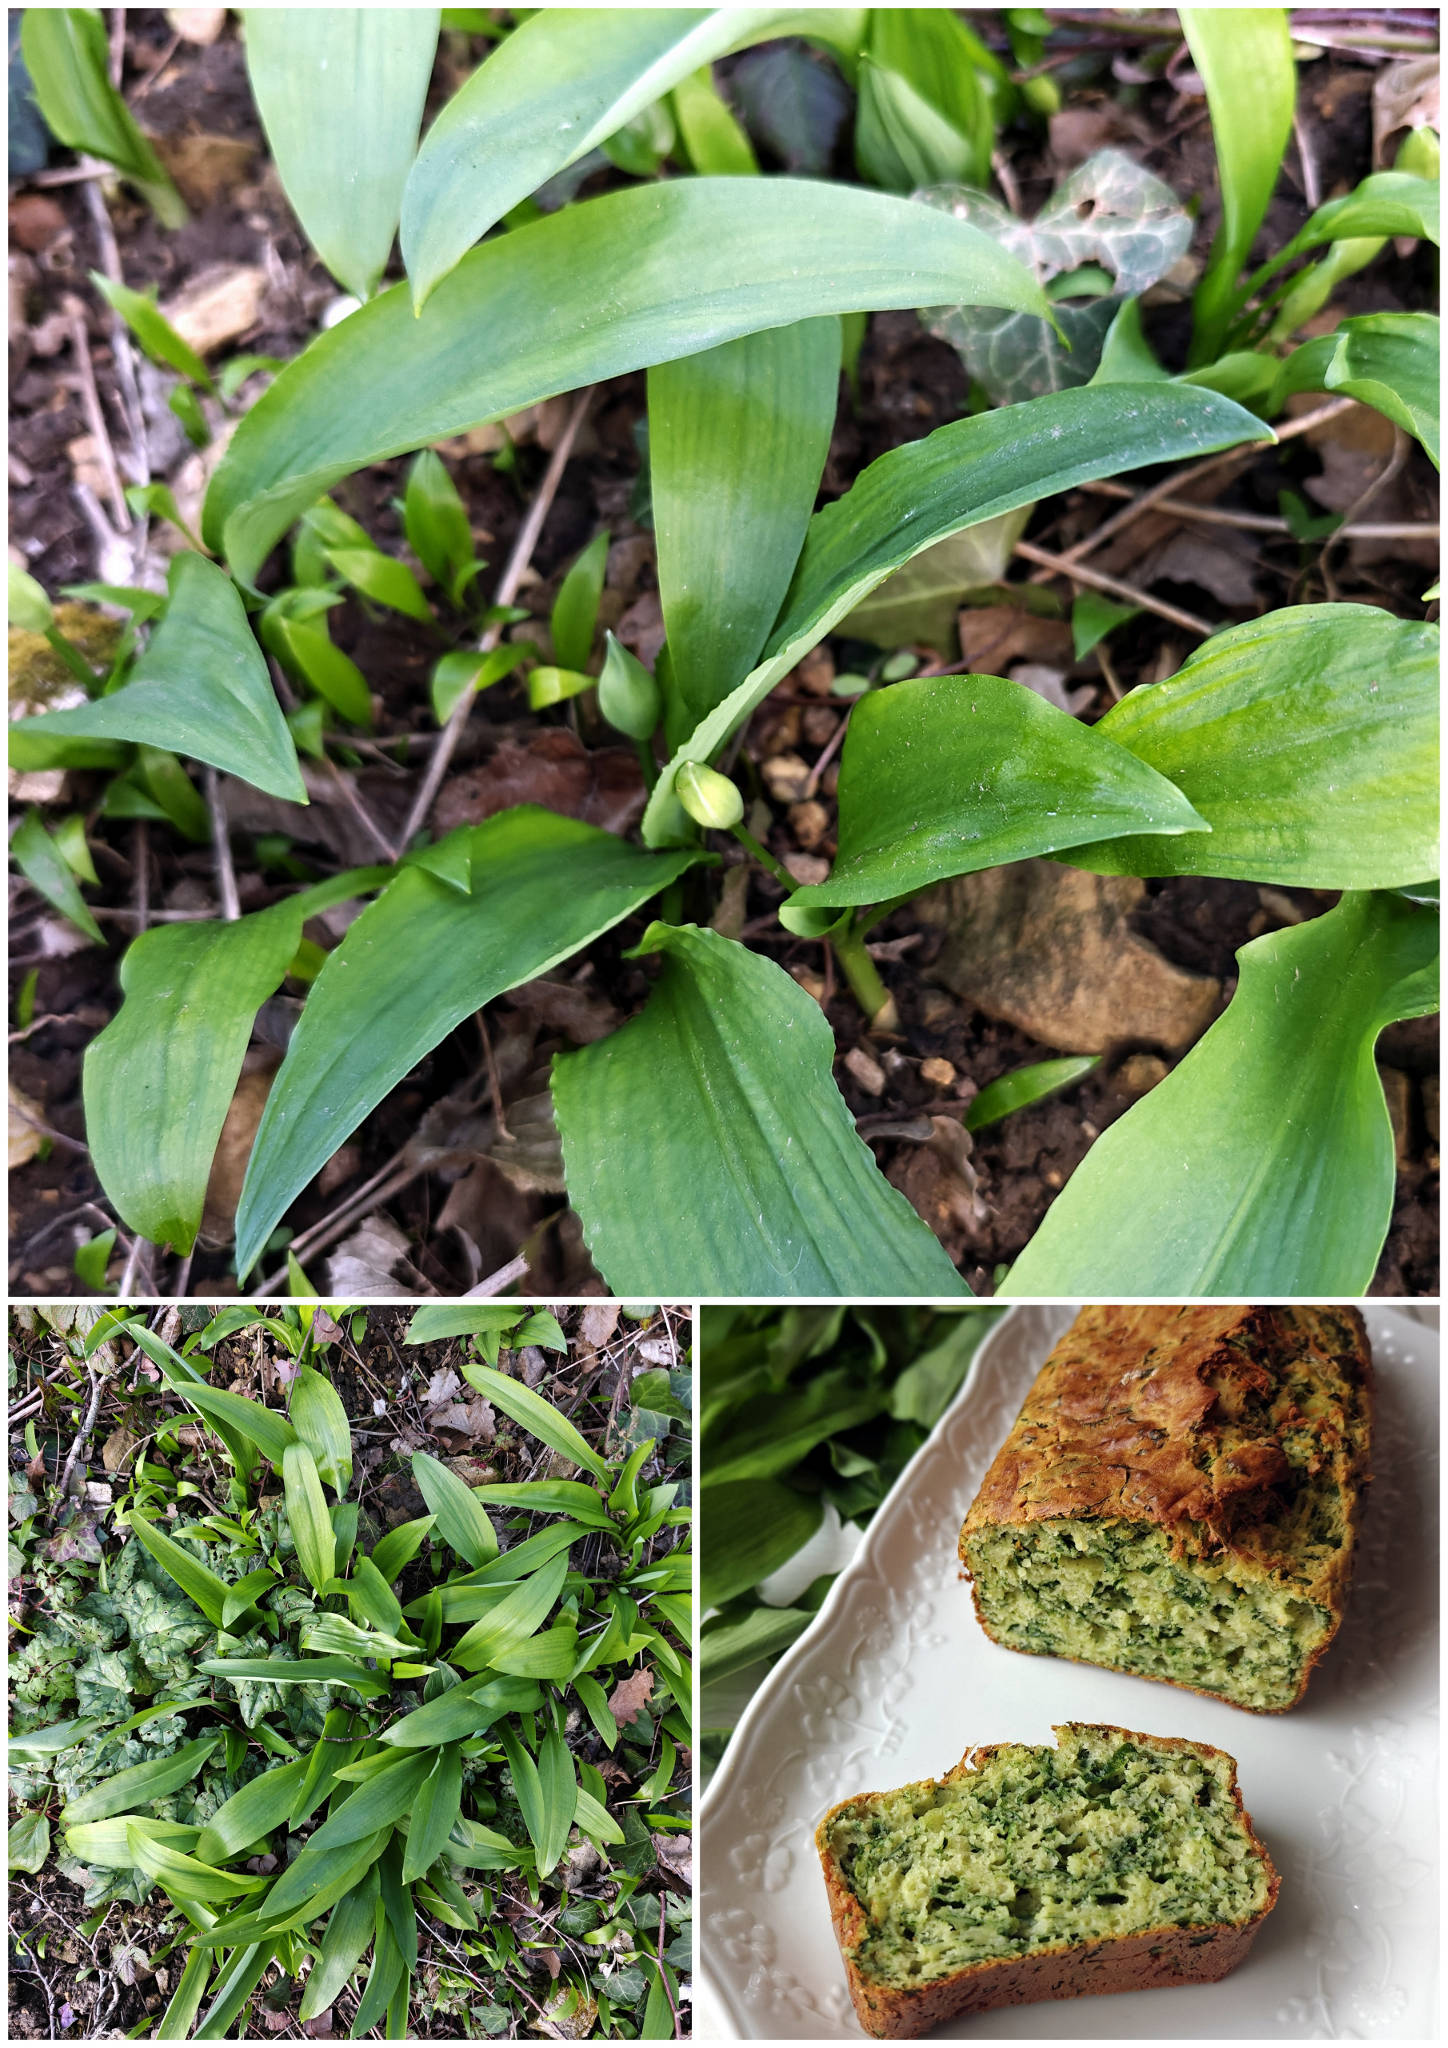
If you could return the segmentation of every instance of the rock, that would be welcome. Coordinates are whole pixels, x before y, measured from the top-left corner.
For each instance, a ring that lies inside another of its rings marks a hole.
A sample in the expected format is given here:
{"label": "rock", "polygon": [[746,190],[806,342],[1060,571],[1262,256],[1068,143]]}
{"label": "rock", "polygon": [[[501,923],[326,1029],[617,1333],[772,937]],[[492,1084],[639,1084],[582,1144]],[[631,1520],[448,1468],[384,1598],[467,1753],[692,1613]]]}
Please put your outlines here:
{"label": "rock", "polygon": [[791,806],[788,814],[790,825],[799,846],[806,850],[813,850],[828,836],[830,829],[830,815],[826,807],[816,800],[808,800]]}
{"label": "rock", "polygon": [[824,882],[828,877],[830,865],[827,860],[816,855],[805,853],[790,853],[785,855],[782,864],[797,883],[803,886],[813,886]]}
{"label": "rock", "polygon": [[795,804],[806,800],[811,771],[809,765],[796,753],[786,752],[764,759],[760,765],[761,775],[771,796],[779,803]]}
{"label": "rock", "polygon": [[223,7],[168,8],[167,19],[174,32],[184,41],[199,46],[209,45],[217,40],[225,26],[227,9]]}
{"label": "rock", "polygon": [[946,935],[932,972],[940,982],[987,1015],[1010,1023],[1062,1052],[1097,1053],[1123,1042],[1144,1041],[1178,1053],[1192,1044],[1213,1019],[1221,993],[1218,981],[1177,968],[1130,928],[1129,917],[1146,893],[1140,878],[1099,876],[1043,860],[1022,862],[952,879],[918,899],[920,920],[944,927]]}
{"label": "rock", "polygon": [[952,1086],[956,1077],[955,1069],[951,1062],[942,1058],[935,1057],[923,1060],[920,1070],[921,1078],[935,1088],[946,1089]]}
{"label": "rock", "polygon": [[1128,1057],[1118,1069],[1115,1078],[1120,1088],[1133,1095],[1143,1095],[1162,1081],[1169,1071],[1167,1063],[1155,1055],[1137,1053]]}
{"label": "rock", "polygon": [[201,212],[232,193],[249,175],[256,152],[255,145],[247,139],[211,132],[200,131],[155,138],[159,156],[187,203]]}
{"label": "rock", "polygon": [[39,253],[70,231],[66,213],[56,201],[40,193],[22,193],[11,200],[9,208],[11,243],[31,253]]}
{"label": "rock", "polygon": [[163,314],[180,335],[202,357],[231,341],[236,340],[257,324],[268,285],[267,273],[260,265],[225,264],[208,267],[187,282],[184,288],[160,308]]}
{"label": "rock", "polygon": [[830,695],[836,674],[834,659],[827,646],[819,645],[803,657],[796,667],[794,675],[801,689],[813,695],[824,697]]}
{"label": "rock", "polygon": [[874,1058],[862,1048],[857,1047],[845,1055],[843,1064],[861,1088],[870,1096],[879,1097],[884,1093],[886,1082],[884,1071]]}
{"label": "rock", "polygon": [[1411,1082],[1409,1076],[1399,1069],[1379,1065],[1378,1072],[1383,1087],[1393,1132],[1396,1163],[1400,1171],[1413,1163]]}

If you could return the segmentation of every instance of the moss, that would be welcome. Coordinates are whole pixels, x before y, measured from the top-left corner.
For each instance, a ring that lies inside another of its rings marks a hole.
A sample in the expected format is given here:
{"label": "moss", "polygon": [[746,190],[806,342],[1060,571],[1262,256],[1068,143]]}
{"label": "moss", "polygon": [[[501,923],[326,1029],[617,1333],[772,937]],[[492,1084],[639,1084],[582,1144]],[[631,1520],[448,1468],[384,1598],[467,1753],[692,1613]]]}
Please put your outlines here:
{"label": "moss", "polygon": [[1230,1791],[1232,1763],[1225,1755],[1156,1750],[1107,1730],[1065,1728],[1057,1751],[1011,1744],[990,1755],[979,1770],[942,1783],[927,1782],[848,1804],[828,1824],[828,1841],[868,1921],[853,1958],[866,1976],[887,1986],[911,1989],[980,1962],[1172,1926],[1214,1927],[1247,1919],[1266,1906],[1269,1880]]}

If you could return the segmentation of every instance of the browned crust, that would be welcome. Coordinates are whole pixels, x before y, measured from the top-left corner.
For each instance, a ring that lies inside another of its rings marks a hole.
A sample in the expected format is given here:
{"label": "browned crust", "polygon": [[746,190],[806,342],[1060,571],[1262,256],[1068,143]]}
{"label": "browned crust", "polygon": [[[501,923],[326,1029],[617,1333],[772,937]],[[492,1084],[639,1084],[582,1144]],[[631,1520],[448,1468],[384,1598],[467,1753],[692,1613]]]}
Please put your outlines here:
{"label": "browned crust", "polygon": [[[1021,1957],[980,1962],[914,1991],[874,1983],[858,1969],[854,1954],[868,1927],[864,1910],[845,1879],[828,1837],[837,1814],[889,1795],[863,1794],[837,1804],[820,1821],[816,1834],[832,1920],[855,2010],[865,2031],[878,2038],[913,2038],[954,2017],[1013,2004],[1217,1981],[1242,1962],[1279,1893],[1280,1876],[1243,1805],[1234,1761],[1228,1786],[1242,1824],[1267,1873],[1268,1897],[1260,1911],[1245,1922],[1155,1929],[1091,1944],[1062,1944]],[[1199,1756],[1226,1755],[1210,1745],[1146,1735],[1105,1724],[1058,1724],[1053,1732],[1059,1735],[1087,1725],[1094,1732],[1118,1735],[1154,1751],[1180,1750]],[[1006,1744],[975,1747],[936,1784],[947,1784],[978,1768]]]}
{"label": "browned crust", "polygon": [[[1300,1419],[1284,1396],[1287,1370],[1318,1361],[1327,1385],[1332,1367],[1342,1374],[1345,1400],[1316,1423],[1319,1462],[1333,1465],[1344,1507],[1344,1541],[1302,1589],[1329,1613],[1332,1623],[1307,1661],[1294,1699],[1277,1707],[1256,1707],[1157,1673],[1139,1674],[1258,1713],[1283,1713],[1302,1699],[1312,1672],[1335,1638],[1346,1604],[1363,1495],[1370,1476],[1373,1373],[1365,1323],[1355,1308],[1103,1306],[1084,1308],[1045,1362],[968,1513],[958,1542],[982,1628],[995,1642],[971,1570],[968,1539],[982,1528],[1059,1518],[1096,1518],[1161,1527],[1180,1557],[1233,1554],[1269,1572],[1291,1569],[1297,1559],[1276,1546],[1278,1488],[1288,1469],[1281,1436]],[[1004,1644],[1022,1654],[1062,1655]]]}

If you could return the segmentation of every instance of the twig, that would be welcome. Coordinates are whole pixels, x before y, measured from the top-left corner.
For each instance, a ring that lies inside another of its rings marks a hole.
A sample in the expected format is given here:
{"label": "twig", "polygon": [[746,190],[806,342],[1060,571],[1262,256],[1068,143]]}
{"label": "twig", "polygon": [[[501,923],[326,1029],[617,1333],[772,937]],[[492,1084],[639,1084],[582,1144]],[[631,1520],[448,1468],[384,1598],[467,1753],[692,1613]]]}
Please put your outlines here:
{"label": "twig", "polygon": [[398,852],[372,817],[350,777],[327,756],[323,763],[336,784],[344,802],[356,818],[369,840],[387,862],[394,862],[398,857]]}
{"label": "twig", "polygon": [[206,765],[204,769],[204,792],[211,820],[216,873],[223,915],[227,921],[236,921],[242,916],[230,846],[227,820],[220,796],[218,775],[214,767]]}
{"label": "twig", "polygon": [[[1225,466],[1240,462],[1259,452],[1263,444],[1252,442],[1227,450],[1160,480],[1127,504],[1057,559],[1069,564],[1081,560],[1130,523],[1185,486]],[[1278,444],[1307,432],[1346,411],[1358,401],[1341,397],[1275,430]],[[1034,582],[1049,580],[1043,573],[1029,579]]]}
{"label": "twig", "polygon": [[804,787],[804,796],[806,800],[814,798],[825,769],[843,743],[850,718],[850,710],[846,710],[830,739],[813,765]]}
{"label": "twig", "polygon": [[82,1157],[89,1158],[89,1149],[83,1142],[72,1138],[52,1126],[35,1114],[12,1094],[10,1098],[10,1114],[63,1149],[71,1151]]}
{"label": "twig", "polygon": [[[405,1147],[347,1203],[330,1217],[298,1236],[289,1249],[299,1261],[327,1247],[345,1232],[404,1189],[427,1169],[407,1161]],[[288,1283],[288,1271],[283,1269],[258,1285],[254,1292],[256,1297],[271,1296],[285,1290]]]}
{"label": "twig", "polygon": [[147,929],[149,914],[149,828],[147,820],[137,820],[133,826],[133,861],[134,881],[132,914],[137,936]]}
{"label": "twig", "polygon": [[483,1050],[498,1139],[511,1143],[513,1135],[507,1125],[502,1097],[500,1081],[484,1011],[480,1009],[475,1015]]}
{"label": "twig", "polygon": [[127,533],[134,522],[126,501],[113,446],[100,402],[90,350],[83,309],[77,307],[70,319],[71,336],[76,359],[77,377],[83,405],[105,477],[107,490],[120,531]]}
{"label": "twig", "polygon": [[8,1043],[13,1044],[24,1041],[45,1027],[66,1025],[78,1021],[74,1014],[49,1013],[34,1020],[26,1027],[8,1033]]}
{"label": "twig", "polygon": [[1387,462],[1345,513],[1343,523],[1325,542],[1318,563],[1328,601],[1336,601],[1338,594],[1329,563],[1331,553],[1344,536],[1344,529],[1350,525],[1355,516],[1367,506],[1399,471],[1406,460],[1410,444],[1409,439],[1402,429],[1395,426],[1392,451]]}
{"label": "twig", "polygon": [[126,1300],[137,1292],[137,1279],[144,1261],[148,1283],[151,1275],[149,1258],[145,1256],[150,1242],[138,1234],[131,1242],[119,1289],[119,1299]]}
{"label": "twig", "polygon": [[505,1265],[497,1269],[464,1294],[461,1299],[485,1299],[501,1294],[506,1287],[525,1278],[529,1270],[529,1262],[524,1254],[519,1253]]}
{"label": "twig", "polygon": [[70,1359],[46,1375],[39,1386],[29,1390],[11,1405],[7,1413],[7,1422],[11,1425],[30,1419],[43,1406],[43,1388],[69,1375]]}
{"label": "twig", "polygon": [[1121,684],[1106,648],[1105,641],[1101,640],[1093,650],[1113,701],[1119,702],[1124,694]]}
{"label": "twig", "polygon": [[[1170,498],[1157,500],[1156,510],[1175,517],[1251,531],[1290,534],[1293,529],[1285,519],[1236,511]],[[1337,528],[1333,538],[1380,540],[1437,540],[1440,536],[1439,522],[1405,522],[1361,523]],[[1095,494],[1117,498],[1130,498],[1129,489],[1110,480],[1101,479],[1086,482],[1079,487]]]}
{"label": "twig", "polygon": [[1025,541],[1016,541],[1015,552],[1054,575],[1063,575],[1090,588],[1100,590],[1156,614],[1202,638],[1210,636],[1216,629],[1211,623],[1159,599],[1133,585],[1070,561],[1067,557],[1052,555]]}
{"label": "twig", "polygon": [[[133,451],[134,481],[144,485],[151,480],[143,410],[137,377],[135,352],[123,317],[107,307],[110,336],[119,389]],[[114,283],[125,283],[115,235],[101,185],[93,179],[83,184],[83,196],[95,234],[101,269]],[[138,576],[144,561],[144,521],[140,521],[143,531],[135,552]]]}
{"label": "twig", "polygon": [[1321,202],[1321,191],[1316,162],[1300,113],[1294,112],[1293,131],[1301,172],[1301,180],[1304,200],[1309,211],[1315,211]]}
{"label": "twig", "polygon": [[98,1377],[87,1359],[84,1364],[91,1388],[90,1398],[84,1418],[74,1440],[59,1482],[60,1505],[63,1505],[68,1495],[69,1484],[77,1461],[94,1429],[104,1387],[104,1377]]}
{"label": "twig", "polygon": [[[493,603],[503,607],[513,602],[555,496],[575,440],[595,393],[591,386],[578,394],[567,422],[553,451],[539,490],[521,528],[494,595]],[[465,689],[455,705],[431,759],[401,835],[395,858],[404,852],[426,820],[458,740],[470,714],[476,693]],[[503,627],[500,620],[486,628],[479,641],[479,652],[488,653],[500,643]]]}

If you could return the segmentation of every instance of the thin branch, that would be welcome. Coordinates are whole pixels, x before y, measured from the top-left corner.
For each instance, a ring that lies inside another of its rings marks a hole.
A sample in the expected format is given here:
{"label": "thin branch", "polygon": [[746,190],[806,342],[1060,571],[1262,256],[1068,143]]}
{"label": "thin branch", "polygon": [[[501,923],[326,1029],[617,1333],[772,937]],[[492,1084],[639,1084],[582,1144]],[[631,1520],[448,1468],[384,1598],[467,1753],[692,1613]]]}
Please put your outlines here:
{"label": "thin branch", "polygon": [[133,826],[133,872],[134,876],[132,916],[136,935],[142,933],[147,929],[149,918],[149,831],[148,820],[136,820]]}
{"label": "thin branch", "polygon": [[83,406],[105,478],[107,491],[120,531],[127,532],[133,524],[109,431],[101,405],[90,350],[83,309],[78,304],[70,319],[71,338],[76,360],[77,378]]}
{"label": "thin branch", "polygon": [[242,916],[229,839],[228,823],[220,795],[218,774],[214,767],[206,764],[203,777],[205,797],[211,820],[215,867],[223,915],[227,921],[236,921]]}
{"label": "thin branch", "polygon": [[[1172,498],[1157,500],[1156,510],[1173,516],[1202,523],[1265,533],[1291,534],[1293,530],[1286,519],[1220,508]],[[1439,522],[1395,522],[1346,524],[1335,530],[1334,538],[1374,540],[1437,540],[1440,536]],[[1098,495],[1127,499],[1132,495],[1127,487],[1106,479],[1086,481],[1080,488]]]}
{"label": "thin branch", "polygon": [[[502,607],[512,604],[530,561],[560,483],[575,440],[594,396],[592,386],[579,393],[554,451],[537,494],[518,535],[492,601]],[[434,751],[407,820],[394,857],[400,857],[426,821],[477,693],[467,689],[459,698],[443,730],[441,742]],[[502,640],[502,621],[496,621],[485,629],[479,642],[479,652],[490,652]]]}
{"label": "thin branch", "polygon": [[814,797],[825,769],[843,743],[850,718],[851,706],[841,718],[833,734],[813,765],[804,788],[804,799],[808,800]]}
{"label": "thin branch", "polygon": [[104,1388],[104,1376],[98,1377],[87,1359],[84,1365],[90,1384],[90,1398],[83,1420],[71,1447],[59,1484],[60,1505],[64,1504],[68,1494],[69,1484],[77,1462],[94,1429]]}
{"label": "thin branch", "polygon": [[506,1287],[525,1278],[529,1271],[529,1262],[524,1254],[520,1253],[482,1280],[463,1295],[461,1299],[485,1299],[501,1294]]}
{"label": "thin branch", "polygon": [[1053,575],[1065,575],[1075,582],[1104,592],[1143,609],[1149,610],[1198,637],[1205,638],[1217,630],[1211,623],[1154,597],[1144,590],[1098,571],[1088,569],[1064,556],[1053,555],[1025,541],[1016,541],[1015,552]]}

